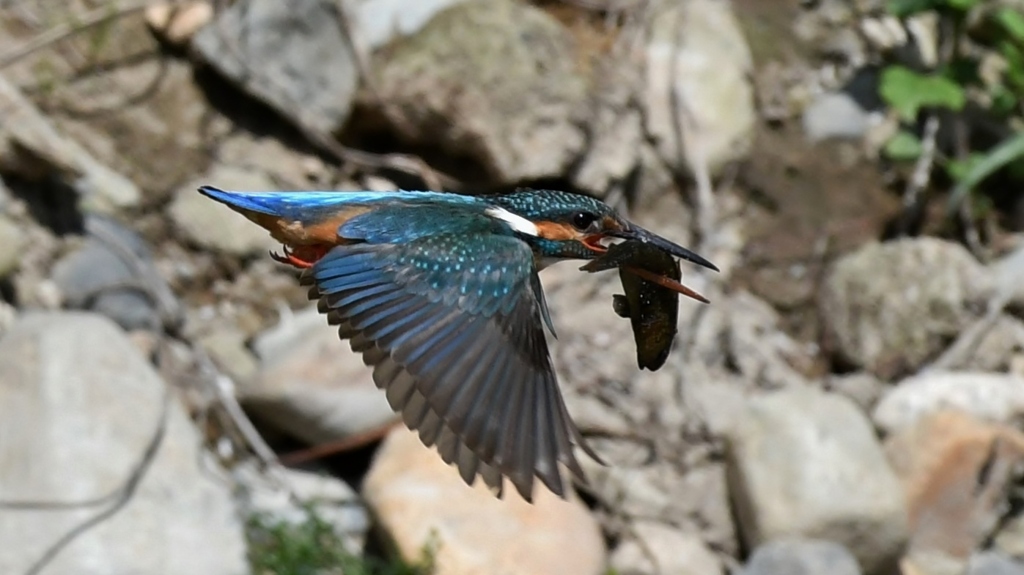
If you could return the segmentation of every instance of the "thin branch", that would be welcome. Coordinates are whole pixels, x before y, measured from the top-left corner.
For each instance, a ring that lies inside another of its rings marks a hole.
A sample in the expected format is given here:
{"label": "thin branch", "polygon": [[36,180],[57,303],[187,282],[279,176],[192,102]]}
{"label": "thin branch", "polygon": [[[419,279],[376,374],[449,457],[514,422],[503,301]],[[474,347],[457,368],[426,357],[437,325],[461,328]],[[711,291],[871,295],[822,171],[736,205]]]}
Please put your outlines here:
{"label": "thin branch", "polygon": [[280,457],[280,463],[287,465],[296,465],[339,453],[345,452],[364,447],[385,437],[387,433],[398,426],[398,422],[390,422],[377,427],[354,435],[285,454]]}
{"label": "thin branch", "polygon": [[211,386],[216,398],[230,419],[251,449],[264,466],[272,467],[278,464],[278,457],[265,441],[243,410],[234,394],[234,382],[230,377],[220,372],[206,352],[197,346],[192,346],[192,350],[203,373],[209,375],[203,380],[212,382]]}
{"label": "thin branch", "polygon": [[916,162],[914,169],[903,194],[903,208],[905,214],[910,214],[919,207],[922,192],[929,186],[935,160],[937,135],[940,125],[939,117],[934,114],[929,114],[926,120],[922,137],[922,151]]}

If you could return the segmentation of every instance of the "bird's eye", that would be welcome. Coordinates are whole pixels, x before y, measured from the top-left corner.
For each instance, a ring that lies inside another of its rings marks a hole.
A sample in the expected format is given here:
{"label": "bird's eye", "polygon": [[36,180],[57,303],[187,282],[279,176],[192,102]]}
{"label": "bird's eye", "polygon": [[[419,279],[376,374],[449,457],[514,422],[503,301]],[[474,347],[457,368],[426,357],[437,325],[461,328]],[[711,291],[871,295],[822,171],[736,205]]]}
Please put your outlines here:
{"label": "bird's eye", "polygon": [[587,230],[598,218],[595,214],[588,212],[577,212],[572,215],[571,222],[573,226],[578,230],[583,231]]}

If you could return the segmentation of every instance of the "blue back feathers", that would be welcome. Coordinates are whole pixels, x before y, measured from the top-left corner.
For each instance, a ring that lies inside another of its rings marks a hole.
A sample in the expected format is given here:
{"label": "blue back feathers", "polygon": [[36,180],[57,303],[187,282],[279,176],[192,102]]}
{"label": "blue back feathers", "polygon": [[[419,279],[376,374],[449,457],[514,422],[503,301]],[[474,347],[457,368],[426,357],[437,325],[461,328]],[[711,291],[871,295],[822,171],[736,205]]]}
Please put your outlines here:
{"label": "blue back feathers", "polygon": [[479,198],[451,193],[422,191],[290,191],[256,192],[229,191],[210,186],[201,186],[199,192],[236,210],[254,212],[300,221],[311,221],[349,207],[379,204],[445,204],[457,206],[489,205]]}

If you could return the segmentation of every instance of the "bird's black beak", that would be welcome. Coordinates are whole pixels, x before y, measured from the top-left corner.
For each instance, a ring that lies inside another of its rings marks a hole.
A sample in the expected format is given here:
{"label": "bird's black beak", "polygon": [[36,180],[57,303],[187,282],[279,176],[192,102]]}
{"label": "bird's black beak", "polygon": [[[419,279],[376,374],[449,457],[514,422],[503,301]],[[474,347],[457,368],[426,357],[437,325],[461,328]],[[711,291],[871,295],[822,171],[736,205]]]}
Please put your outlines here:
{"label": "bird's black beak", "polygon": [[608,233],[608,235],[629,240],[638,240],[652,245],[674,256],[715,271],[721,271],[712,262],[693,252],[632,223],[625,223],[622,230]]}

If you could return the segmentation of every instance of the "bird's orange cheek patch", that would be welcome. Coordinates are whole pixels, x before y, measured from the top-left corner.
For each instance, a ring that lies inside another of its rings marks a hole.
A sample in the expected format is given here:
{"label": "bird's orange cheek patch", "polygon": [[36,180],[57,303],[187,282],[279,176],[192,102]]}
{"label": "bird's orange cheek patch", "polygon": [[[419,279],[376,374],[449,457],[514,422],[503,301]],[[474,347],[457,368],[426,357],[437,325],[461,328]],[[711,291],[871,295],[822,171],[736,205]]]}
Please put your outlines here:
{"label": "bird's orange cheek patch", "polygon": [[581,235],[573,228],[569,226],[554,222],[546,222],[542,221],[535,224],[536,225],[539,237],[550,240],[556,240],[560,241],[569,240],[580,239]]}

